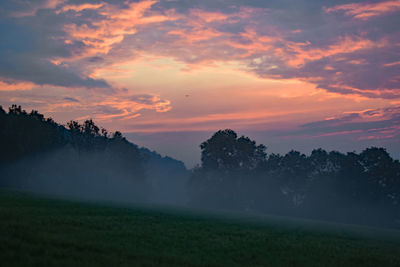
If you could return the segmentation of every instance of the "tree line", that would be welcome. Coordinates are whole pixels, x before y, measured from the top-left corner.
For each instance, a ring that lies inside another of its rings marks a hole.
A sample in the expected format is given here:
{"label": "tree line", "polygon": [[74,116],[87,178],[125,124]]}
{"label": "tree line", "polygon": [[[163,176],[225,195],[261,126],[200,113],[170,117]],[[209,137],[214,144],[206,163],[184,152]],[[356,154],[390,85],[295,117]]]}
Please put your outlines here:
{"label": "tree line", "polygon": [[370,147],[360,153],[350,152],[345,154],[335,151],[328,152],[322,149],[316,149],[308,156],[293,150],[284,155],[266,153],[266,147],[244,136],[238,137],[233,130],[227,129],[218,131],[209,139],[201,144],[201,165],[194,169],[190,181],[194,204],[246,211],[271,213],[348,222],[374,224],[395,225],[399,226],[400,212],[400,164],[398,160],[393,160],[384,148]]}
{"label": "tree line", "polygon": [[168,157],[164,157],[145,148],[141,148],[125,139],[119,131],[111,133],[95,124],[91,119],[80,123],[72,120],[63,126],[35,111],[27,112],[17,105],[12,105],[7,112],[0,105],[0,145],[2,149],[0,156],[0,186],[52,192],[126,200],[146,200],[182,204],[203,208],[224,209],[322,219],[344,222],[383,225],[400,227],[400,162],[392,158],[384,148],[370,147],[359,153],[343,153],[315,148],[309,156],[293,150],[284,155],[268,153],[266,147],[229,129],[218,131],[201,144],[201,164],[188,172],[183,163]]}
{"label": "tree line", "polygon": [[56,123],[52,118],[46,118],[36,110],[29,112],[16,105],[12,105],[7,112],[0,106],[0,146],[3,150],[0,154],[0,186],[58,193],[62,194],[131,201],[152,198],[161,201],[170,197],[165,195],[161,198],[156,198],[156,192],[160,192],[160,187],[165,186],[166,175],[172,176],[169,183],[174,184],[185,179],[188,173],[182,162],[163,156],[144,148],[140,148],[136,145],[130,142],[118,131],[110,133],[105,129],[98,126],[90,118],[81,123],[74,121],[70,121],[63,125]]}

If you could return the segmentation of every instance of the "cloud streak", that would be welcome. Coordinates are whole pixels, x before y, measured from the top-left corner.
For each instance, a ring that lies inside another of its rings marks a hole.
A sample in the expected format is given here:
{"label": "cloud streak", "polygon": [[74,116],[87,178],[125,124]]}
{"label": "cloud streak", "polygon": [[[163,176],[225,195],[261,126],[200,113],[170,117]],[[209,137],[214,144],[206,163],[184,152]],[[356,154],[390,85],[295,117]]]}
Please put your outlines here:
{"label": "cloud streak", "polygon": [[347,16],[351,16],[357,19],[363,20],[367,20],[373,17],[380,16],[384,15],[388,13],[393,13],[400,10],[400,0],[392,0],[390,1],[384,1],[373,3],[354,3],[342,5],[334,6],[335,7],[324,8],[324,11],[328,13],[335,12],[343,12]]}
{"label": "cloud streak", "polygon": [[343,115],[338,117],[309,123],[301,125],[301,130],[296,133],[311,135],[314,137],[323,137],[341,135],[352,135],[356,134],[356,140],[371,140],[390,139],[394,140],[400,137],[400,106],[394,106],[392,107],[366,110]]}

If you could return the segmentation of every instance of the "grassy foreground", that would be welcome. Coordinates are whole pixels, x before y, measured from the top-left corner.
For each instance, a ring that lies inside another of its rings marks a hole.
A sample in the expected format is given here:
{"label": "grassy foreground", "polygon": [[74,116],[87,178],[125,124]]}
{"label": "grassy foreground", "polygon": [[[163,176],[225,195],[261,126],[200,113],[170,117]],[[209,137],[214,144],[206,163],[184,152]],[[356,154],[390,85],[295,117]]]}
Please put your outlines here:
{"label": "grassy foreground", "polygon": [[400,235],[398,231],[375,229],[371,228],[292,220],[274,217],[256,218],[241,218],[233,216],[222,216],[171,209],[118,206],[108,204],[84,203],[46,198],[16,192],[0,191],[0,266],[115,266],[119,265],[134,266],[400,266]]}

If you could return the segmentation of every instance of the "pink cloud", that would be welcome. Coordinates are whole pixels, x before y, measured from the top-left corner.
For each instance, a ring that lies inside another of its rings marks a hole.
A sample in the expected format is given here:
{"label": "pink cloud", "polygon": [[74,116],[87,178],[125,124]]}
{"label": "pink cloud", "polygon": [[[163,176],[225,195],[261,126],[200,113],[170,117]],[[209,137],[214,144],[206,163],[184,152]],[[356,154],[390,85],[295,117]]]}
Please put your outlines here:
{"label": "pink cloud", "polygon": [[200,9],[191,9],[190,12],[190,17],[194,17],[198,20],[201,20],[207,23],[213,22],[216,21],[223,21],[229,19],[231,16],[227,14],[225,14],[221,12],[211,12]]}
{"label": "pink cloud", "polygon": [[344,15],[351,16],[358,19],[365,20],[372,18],[370,17],[380,16],[389,13],[395,12],[400,10],[400,0],[391,0],[389,1],[384,1],[373,3],[355,3],[340,5],[328,8],[324,8],[324,11],[328,13],[340,11],[344,11]]}
{"label": "pink cloud", "polygon": [[35,84],[30,82],[16,81],[1,81],[0,79],[0,91],[13,91],[26,90],[30,90],[33,88],[39,86]]}
{"label": "pink cloud", "polygon": [[390,67],[400,65],[400,61],[395,61],[397,62],[392,62],[384,64],[383,66],[386,67]]}
{"label": "pink cloud", "polygon": [[[87,112],[81,112],[90,114],[76,119],[83,119],[87,117],[91,117],[99,121],[113,122],[133,119],[141,116],[141,111],[146,110],[152,110],[161,113],[167,112],[172,109],[171,102],[165,99],[161,99],[159,95],[147,94],[138,95],[122,91],[118,91],[117,93],[106,97],[102,96],[99,97],[93,96],[89,99],[81,98],[79,102],[74,104],[77,109],[87,109]],[[63,102],[64,103],[59,103],[52,107],[53,110],[59,109],[60,105],[71,104]]]}
{"label": "pink cloud", "polygon": [[84,10],[91,9],[97,9],[101,8],[104,4],[100,3],[101,4],[97,4],[83,3],[85,4],[75,5],[66,5],[56,11],[56,15],[57,14],[64,12],[71,11],[80,12]]}
{"label": "pink cloud", "polygon": [[93,56],[99,54],[108,54],[111,49],[116,45],[120,43],[124,40],[125,36],[135,34],[138,26],[142,26],[148,24],[163,22],[176,19],[170,14],[165,15],[156,13],[146,14],[157,1],[151,0],[144,0],[144,1],[128,3],[126,8],[120,8],[110,4],[104,3],[96,5],[87,4],[76,6],[65,6],[60,10],[64,11],[73,10],[79,13],[85,9],[96,9],[101,16],[90,19],[89,23],[79,25],[74,23],[65,25],[64,30],[68,33],[68,37],[63,41],[67,43],[81,42],[87,45],[83,51],[79,51],[79,55],[83,57]]}
{"label": "pink cloud", "polygon": [[221,33],[213,29],[208,28],[204,29],[198,28],[199,29],[185,30],[174,30],[167,33],[169,34],[178,36],[183,39],[189,44],[190,43],[207,40],[216,37],[221,36]]}
{"label": "pink cloud", "polygon": [[346,131],[334,132],[326,133],[314,136],[311,137],[323,137],[339,135],[346,135],[351,134],[364,132],[361,130],[353,130],[351,131]]}
{"label": "pink cloud", "polygon": [[372,135],[368,135],[370,136],[362,136],[357,139],[360,140],[378,140],[387,139],[391,139],[395,137],[395,135],[382,135],[378,136]]}
{"label": "pink cloud", "polygon": [[[288,43],[288,51],[294,52],[295,56],[293,57],[288,57],[287,62],[288,66],[298,67],[296,66],[303,65],[307,61],[313,61],[328,57],[334,56],[340,54],[345,54],[352,53],[359,50],[366,49],[370,49],[374,47],[381,47],[385,45],[384,39],[380,42],[374,42],[370,40],[362,38],[358,36],[345,36],[340,38],[336,43],[332,44],[325,48],[312,48],[311,43],[303,44],[305,43]],[[355,64],[362,62],[356,61],[351,62]]]}

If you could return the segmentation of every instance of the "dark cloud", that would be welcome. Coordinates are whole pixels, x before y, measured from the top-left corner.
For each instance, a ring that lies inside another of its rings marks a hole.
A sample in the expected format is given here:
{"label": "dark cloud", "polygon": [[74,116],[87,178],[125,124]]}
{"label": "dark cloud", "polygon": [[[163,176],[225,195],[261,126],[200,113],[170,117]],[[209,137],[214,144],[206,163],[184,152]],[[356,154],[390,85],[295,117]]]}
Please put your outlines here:
{"label": "dark cloud", "polygon": [[87,77],[82,77],[77,73],[63,66],[53,64],[45,59],[31,54],[19,54],[12,52],[0,51],[0,76],[6,77],[12,79],[32,82],[39,85],[52,85],[70,87],[107,88],[109,87],[108,83],[104,80],[94,79]]}
{"label": "dark cloud", "polygon": [[[339,133],[339,134],[346,133],[356,132],[360,133],[360,137],[366,136],[367,137],[371,135],[371,133],[378,134],[377,138],[382,135],[391,138],[400,137],[400,107],[389,107],[385,108],[364,111],[357,113],[353,113],[344,115],[337,118],[313,122],[301,125],[299,130],[298,130],[291,134],[306,135],[332,134]],[[391,131],[391,135],[387,135],[388,130]]]}
{"label": "dark cloud", "polygon": [[355,119],[359,119],[361,118],[360,114],[356,113],[352,113],[345,116],[335,119],[331,119],[320,121],[313,122],[301,125],[300,126],[300,127],[305,128],[316,128],[329,127],[341,125],[344,123],[346,123]]}
{"label": "dark cloud", "polygon": [[64,97],[63,99],[68,101],[73,102],[79,103],[80,101],[78,99],[71,97]]}
{"label": "dark cloud", "polygon": [[141,104],[150,105],[154,104],[155,100],[154,96],[149,94],[138,94],[129,97],[130,100]]}
{"label": "dark cloud", "polygon": [[116,108],[104,105],[96,105],[94,114],[95,113],[109,115],[114,115],[123,114],[123,110],[121,109]]}
{"label": "dark cloud", "polygon": [[[68,22],[64,16],[57,16],[54,12],[54,10],[49,8],[48,3],[58,1],[33,1],[29,4],[24,1],[6,1],[2,6],[3,12],[7,12],[9,16],[0,18],[0,31],[5,39],[0,44],[0,76],[10,79],[33,82],[39,85],[53,85],[69,87],[108,88],[109,84],[103,80],[93,79],[85,76],[83,71],[77,68],[71,68],[66,65],[56,65],[50,62],[53,59],[60,58],[67,58],[73,56],[73,47],[63,42],[65,34],[63,28],[64,24]],[[36,14],[29,14],[33,10]],[[52,7],[58,5],[49,5]]]}
{"label": "dark cloud", "polygon": [[104,58],[99,56],[93,56],[95,57],[91,57],[87,58],[87,61],[91,63],[96,63],[103,62],[104,60]]}
{"label": "dark cloud", "polygon": [[371,44],[370,48],[362,48],[358,51],[338,53],[333,55],[327,56],[320,59],[307,61],[301,67],[291,67],[286,65],[284,61],[275,61],[278,67],[271,69],[267,67],[269,62],[263,62],[259,64],[253,64],[254,71],[260,75],[265,77],[277,75],[283,78],[294,78],[307,79],[317,84],[318,87],[333,92],[344,94],[357,94],[373,98],[386,98],[388,99],[400,97],[400,90],[399,65],[395,63],[400,60],[400,47],[396,44],[400,41],[397,35],[387,37],[381,40],[382,44]]}

